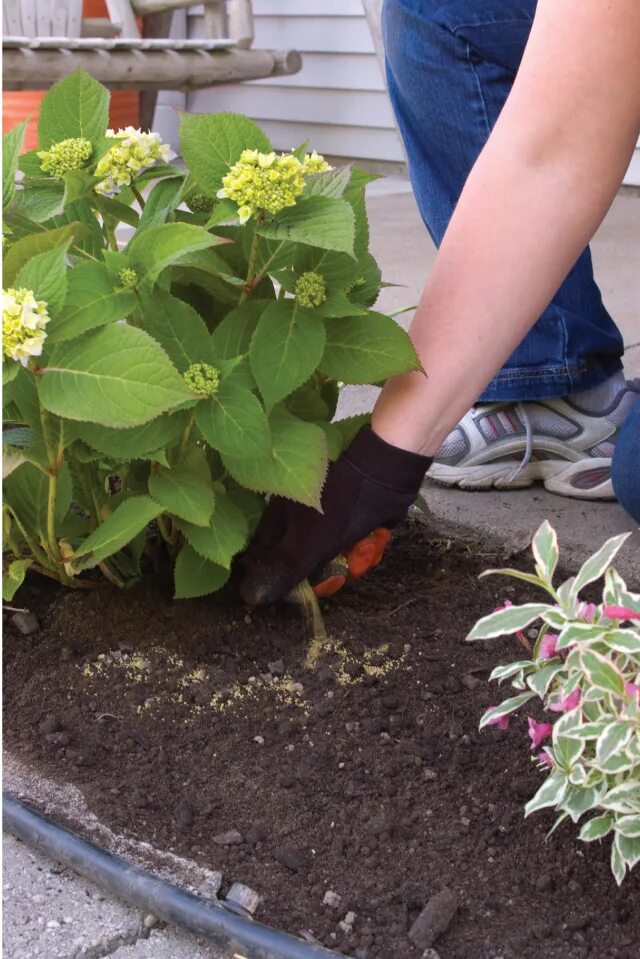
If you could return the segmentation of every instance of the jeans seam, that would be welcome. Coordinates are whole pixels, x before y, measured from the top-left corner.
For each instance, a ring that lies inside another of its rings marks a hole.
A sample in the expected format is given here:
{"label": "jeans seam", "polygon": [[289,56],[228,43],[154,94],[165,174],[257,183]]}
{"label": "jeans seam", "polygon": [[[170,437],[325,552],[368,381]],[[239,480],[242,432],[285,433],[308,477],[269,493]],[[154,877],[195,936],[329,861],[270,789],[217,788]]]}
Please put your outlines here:
{"label": "jeans seam", "polygon": [[535,372],[531,369],[523,368],[511,371],[501,370],[495,376],[493,381],[512,381],[521,380],[542,381],[546,379],[563,376],[567,377],[571,380],[572,374],[584,373],[587,369],[587,363],[578,363],[576,364],[566,365],[559,367],[549,367],[543,372]]}
{"label": "jeans seam", "polygon": [[466,56],[468,65],[472,72],[482,107],[487,131],[489,136],[491,135],[492,129],[482,87],[478,73],[473,63],[471,56],[471,46],[467,41],[466,46]]}
{"label": "jeans seam", "polygon": [[574,383],[571,370],[567,362],[568,350],[568,330],[564,314],[554,304],[554,311],[560,322],[562,333],[563,344],[562,345],[564,358],[571,391],[573,391]]}
{"label": "jeans seam", "polygon": [[512,18],[508,19],[489,21],[483,21],[463,23],[451,28],[451,32],[455,35],[457,35],[458,31],[468,28],[474,28],[478,27],[521,23],[531,25],[532,21],[524,18]]}

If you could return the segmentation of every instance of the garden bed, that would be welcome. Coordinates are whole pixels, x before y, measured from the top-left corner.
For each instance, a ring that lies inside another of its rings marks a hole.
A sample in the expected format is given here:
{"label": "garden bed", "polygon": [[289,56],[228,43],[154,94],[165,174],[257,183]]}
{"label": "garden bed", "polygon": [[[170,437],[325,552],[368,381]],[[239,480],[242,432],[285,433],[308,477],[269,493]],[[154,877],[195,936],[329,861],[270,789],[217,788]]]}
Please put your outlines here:
{"label": "garden bed", "polygon": [[[478,573],[498,557],[429,538],[416,526],[399,535],[383,566],[323,606],[330,641],[308,645],[299,611],[291,607],[253,611],[218,599],[172,602],[149,585],[122,592],[105,585],[91,592],[60,591],[36,580],[15,600],[31,606],[40,620],[41,630],[24,637],[9,622],[5,634],[5,737],[10,748],[52,776],[78,785],[92,811],[112,828],[224,872],[223,894],[233,880],[247,883],[263,896],[256,918],[296,934],[306,930],[329,947],[365,959],[418,959],[422,954],[408,938],[408,929],[430,897],[446,886],[460,899],[458,912],[435,946],[441,959],[579,959],[632,959],[640,939],[640,874],[633,874],[619,891],[608,868],[609,843],[579,844],[575,827],[566,823],[545,843],[552,816],[539,813],[524,821],[522,808],[542,778],[530,758],[524,715],[506,733],[494,728],[478,734],[478,720],[487,706],[504,698],[484,681],[493,665],[520,654],[512,641],[465,644],[464,637],[475,621],[506,598],[516,601],[531,595],[526,586],[499,579],[477,582]],[[327,890],[341,897],[338,908],[323,903]],[[351,928],[339,925],[349,911],[356,914]]]}

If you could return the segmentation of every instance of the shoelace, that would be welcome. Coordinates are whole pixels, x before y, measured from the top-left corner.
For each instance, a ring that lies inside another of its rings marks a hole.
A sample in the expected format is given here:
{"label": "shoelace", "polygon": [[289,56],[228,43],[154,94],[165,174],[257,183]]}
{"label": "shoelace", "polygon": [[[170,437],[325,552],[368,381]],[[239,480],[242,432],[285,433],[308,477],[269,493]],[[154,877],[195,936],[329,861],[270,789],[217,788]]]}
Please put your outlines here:
{"label": "shoelace", "polygon": [[525,427],[526,439],[526,445],[523,457],[520,463],[507,477],[507,482],[512,482],[519,476],[522,471],[529,463],[532,455],[533,437],[533,431],[530,419],[525,407],[522,402],[516,402],[515,408]]}

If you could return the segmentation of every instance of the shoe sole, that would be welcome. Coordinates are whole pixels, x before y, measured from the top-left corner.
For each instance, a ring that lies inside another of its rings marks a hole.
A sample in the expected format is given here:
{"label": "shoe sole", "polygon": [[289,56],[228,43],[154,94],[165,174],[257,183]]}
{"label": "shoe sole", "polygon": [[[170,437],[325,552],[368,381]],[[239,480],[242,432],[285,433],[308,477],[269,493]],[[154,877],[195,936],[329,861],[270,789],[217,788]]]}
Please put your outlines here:
{"label": "shoe sole", "polygon": [[590,500],[615,500],[611,479],[611,458],[589,458],[574,462],[551,460],[530,462],[514,479],[510,479],[517,465],[508,463],[489,463],[473,466],[450,466],[434,463],[427,474],[428,478],[442,485],[471,490],[478,490],[494,488],[503,490],[527,488],[538,482],[543,484],[546,489],[555,494],[577,499]]}

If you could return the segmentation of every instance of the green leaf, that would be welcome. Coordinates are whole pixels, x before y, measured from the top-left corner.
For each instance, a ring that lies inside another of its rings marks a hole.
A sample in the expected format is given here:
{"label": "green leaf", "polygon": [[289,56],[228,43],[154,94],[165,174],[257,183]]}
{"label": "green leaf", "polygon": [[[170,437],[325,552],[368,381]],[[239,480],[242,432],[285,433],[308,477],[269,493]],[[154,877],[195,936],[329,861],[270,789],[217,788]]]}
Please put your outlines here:
{"label": "green leaf", "polygon": [[107,558],[120,550],[139,534],[146,526],[162,512],[162,507],[147,496],[135,496],[122,501],[99,527],[91,533],[76,551],[71,563],[75,572],[94,567]]}
{"label": "green leaf", "polygon": [[492,707],[485,712],[480,720],[479,729],[483,728],[494,723],[494,721],[510,714],[518,709],[525,703],[534,697],[534,692],[526,692],[510,698],[504,701],[498,706]]}
{"label": "green leaf", "polygon": [[31,565],[32,559],[21,559],[12,561],[3,575],[2,588],[3,601],[9,603],[12,601],[16,593],[24,581],[28,569]]}
{"label": "green leaf", "polygon": [[569,622],[564,625],[560,631],[556,648],[559,650],[565,649],[574,644],[580,644],[601,639],[605,633],[605,627],[600,625],[580,622]]}
{"label": "green leaf", "polygon": [[223,359],[230,360],[240,356],[248,356],[252,337],[262,314],[269,304],[274,301],[248,299],[242,304],[229,312],[217,326],[211,335],[211,354],[216,359]]}
{"label": "green leaf", "polygon": [[3,282],[5,287],[15,286],[15,278],[24,265],[35,256],[46,252],[55,248],[69,240],[87,233],[86,225],[78,222],[74,222],[51,230],[45,230],[22,237],[13,242],[3,259]]}
{"label": "green leaf", "polygon": [[278,494],[318,508],[320,504],[320,495],[327,469],[327,446],[324,432],[318,426],[298,420],[286,411],[285,407],[275,407],[270,417],[272,440],[272,458],[222,454],[223,462],[228,471],[238,482],[249,489]]}
{"label": "green leaf", "polygon": [[299,308],[296,300],[281,300],[268,305],[259,320],[251,341],[250,352],[251,368],[268,410],[304,383],[318,366],[325,347],[325,329],[322,321],[310,311]]}
{"label": "green leaf", "polygon": [[538,604],[531,603],[518,606],[507,607],[492,613],[480,619],[466,637],[467,641],[494,638],[502,635],[511,634],[523,629],[538,619],[547,608],[547,604]]}
{"label": "green leaf", "polygon": [[313,196],[299,199],[295,206],[288,207],[268,219],[255,225],[255,233],[271,239],[292,241],[323,249],[354,255],[355,217],[351,206],[346,200],[330,197]]}
{"label": "green leaf", "polygon": [[188,414],[181,411],[172,414],[160,416],[141,426],[125,429],[113,429],[93,423],[74,423],[74,430],[76,437],[95,450],[117,461],[129,461],[146,457],[158,450],[167,448],[177,442],[185,427]]}
{"label": "green leaf", "polygon": [[586,842],[594,841],[603,838],[610,832],[613,825],[613,818],[609,813],[593,818],[583,825],[579,834],[579,839]]}
{"label": "green leaf", "polygon": [[113,324],[56,347],[41,377],[40,386],[40,399],[45,408],[65,418],[97,423],[112,427],[130,427],[144,424],[162,413],[194,398],[161,347],[144,331],[121,324]]}
{"label": "green leaf", "polygon": [[140,219],[138,212],[123,202],[112,197],[105,196],[98,194],[94,194],[91,199],[91,205],[104,217],[110,218],[117,223],[124,222],[137,229]]}
{"label": "green leaf", "polygon": [[580,661],[589,683],[593,687],[620,696],[624,695],[624,678],[621,672],[604,656],[592,650],[582,649],[580,653]]}
{"label": "green leaf", "polygon": [[15,180],[18,167],[18,161],[22,148],[27,125],[26,120],[21,123],[3,135],[2,162],[3,195],[2,206],[3,210],[10,205],[15,193]]}
{"label": "green leaf", "polygon": [[557,535],[555,530],[548,521],[545,519],[533,537],[532,548],[538,575],[550,584],[557,565],[559,554]]}
{"label": "green leaf", "polygon": [[203,249],[216,244],[217,239],[200,226],[182,223],[166,223],[152,226],[136,233],[128,244],[126,252],[129,264],[137,271],[143,283],[153,284],[165,268],[177,262],[188,252]]}
{"label": "green leaf", "polygon": [[202,524],[198,526],[187,523],[180,523],[181,531],[198,554],[226,569],[230,568],[232,558],[245,547],[248,535],[248,524],[244,513],[218,484],[216,490],[215,507],[209,523],[204,529]]}
{"label": "green leaf", "polygon": [[[47,509],[49,486],[49,477],[31,463],[23,463],[4,480],[4,502],[18,518],[27,532],[34,534],[36,539],[43,542],[47,540]],[[64,519],[70,507],[72,495],[72,486],[68,463],[64,460],[58,475],[55,515],[56,526]]]}
{"label": "green leaf", "polygon": [[640,815],[624,816],[618,817],[615,824],[616,830],[624,837],[629,838],[640,839]]}
{"label": "green leaf", "polygon": [[207,363],[211,361],[211,343],[210,334],[202,318],[191,306],[157,286],[150,295],[142,295],[142,325],[146,331],[158,341],[178,370],[183,373],[193,364],[202,362]]}
{"label": "green leaf", "polygon": [[209,229],[223,223],[227,223],[238,219],[237,205],[232,201],[227,199],[223,199],[216,203],[210,217],[206,223],[204,228]]}
{"label": "green leaf", "polygon": [[105,88],[86,73],[78,68],[52,87],[45,95],[40,107],[38,127],[39,143],[40,149],[46,149],[54,143],[70,138],[79,137],[95,142],[104,136],[108,122],[109,94]]}
{"label": "green leaf", "polygon": [[635,723],[632,721],[618,721],[609,723],[599,737],[596,744],[596,759],[599,764],[606,764],[610,758],[623,752],[635,730]]}
{"label": "green leaf", "polygon": [[578,596],[582,589],[590,583],[600,578],[610,565],[619,550],[631,534],[630,532],[609,538],[598,551],[585,561],[574,580],[572,593],[574,597]]}
{"label": "green leaf", "polygon": [[230,167],[238,160],[245,149],[254,149],[268,153],[273,149],[269,140],[256,124],[244,116],[232,113],[204,114],[194,114],[182,113],[180,120],[180,140],[181,152],[187,166],[203,190],[214,196],[222,186],[222,179]]}
{"label": "green leaf", "polygon": [[622,814],[635,814],[640,813],[640,783],[632,781],[628,781],[614,787],[608,791],[601,804],[604,808]]}
{"label": "green leaf", "polygon": [[640,861],[640,838],[631,838],[626,836],[621,832],[616,830],[616,835],[614,843],[616,845],[621,856],[626,865],[631,869]]}
{"label": "green leaf", "polygon": [[188,467],[178,465],[171,469],[160,468],[151,472],[149,479],[149,491],[152,497],[163,506],[166,511],[191,524],[195,524],[195,528],[208,526],[214,508],[215,500],[212,485],[193,473]]}
{"label": "green leaf", "polygon": [[31,258],[20,270],[15,279],[16,288],[24,287],[33,291],[36,299],[45,301],[50,315],[54,317],[63,307],[67,290],[67,271],[65,259],[70,240],[68,239],[54,248]]}
{"label": "green leaf", "polygon": [[224,380],[215,395],[199,403],[196,408],[196,422],[206,442],[222,454],[262,462],[269,458],[271,446],[271,436],[268,422],[261,404],[249,389]]}
{"label": "green leaf", "polygon": [[563,664],[553,663],[548,665],[528,676],[527,683],[531,689],[541,697],[546,693],[553,679],[559,671],[564,669]]}
{"label": "green leaf", "polygon": [[510,568],[498,568],[496,569],[488,569],[479,574],[479,578],[483,578],[487,576],[498,575],[508,576],[514,578],[524,581],[541,588],[545,588],[544,582],[538,575],[526,573]]}
{"label": "green leaf", "polygon": [[306,180],[303,192],[303,197],[314,196],[337,197],[342,197],[350,182],[351,178],[351,168],[349,164],[345,166],[309,176]]}
{"label": "green leaf", "polygon": [[86,170],[80,169],[67,172],[63,179],[64,184],[63,207],[74,202],[91,196],[93,188],[96,183],[100,182],[100,178],[94,176]]}
{"label": "green leaf", "polygon": [[207,595],[220,589],[228,580],[230,574],[229,570],[215,564],[199,555],[189,544],[185,544],[181,550],[177,558],[174,571],[175,587],[175,599],[181,599],[194,598]]}
{"label": "green leaf", "polygon": [[48,331],[51,342],[60,342],[72,339],[93,329],[111,324],[128,316],[136,309],[137,301],[133,291],[115,288],[112,278],[104,263],[84,261],[68,272],[68,290],[63,312],[50,327]]}
{"label": "green leaf", "polygon": [[177,169],[173,177],[160,180],[152,189],[146,199],[145,207],[140,217],[139,226],[141,230],[152,226],[165,223],[172,215],[180,203],[181,199],[181,193],[184,181],[184,174]]}
{"label": "green leaf", "polygon": [[104,250],[104,238],[101,227],[93,211],[88,199],[70,202],[60,214],[51,218],[45,225],[49,228],[61,226],[78,221],[86,225],[86,232],[77,238],[75,246],[87,253],[94,258],[102,258]]}
{"label": "green leaf", "polygon": [[611,650],[633,656],[640,654],[640,632],[637,630],[620,628],[608,630],[604,636],[608,649]]}
{"label": "green leaf", "polygon": [[31,183],[27,188],[23,188],[17,191],[15,199],[15,207],[19,213],[28,218],[39,223],[48,220],[55,215],[61,212],[64,194],[64,185],[62,181],[52,180],[44,180],[38,183]]}
{"label": "green leaf", "polygon": [[327,336],[325,352],[319,367],[321,372],[345,383],[354,384],[375,383],[402,372],[420,369],[420,362],[408,335],[390,318],[378,313],[371,313],[367,316],[356,316],[349,319],[327,319],[326,324]]}
{"label": "green leaf", "polygon": [[553,806],[557,807],[561,804],[566,794],[568,787],[568,783],[565,777],[552,773],[545,781],[534,796],[525,806],[525,817],[538,810],[548,807]]}
{"label": "green leaf", "polygon": [[595,786],[585,787],[570,787],[566,796],[563,802],[563,807],[569,814],[573,822],[577,823],[583,814],[599,805],[599,801],[606,787],[603,782]]}
{"label": "green leaf", "polygon": [[371,418],[371,413],[358,414],[335,421],[334,425],[339,429],[342,435],[343,448],[346,449],[363,427],[369,425]]}

